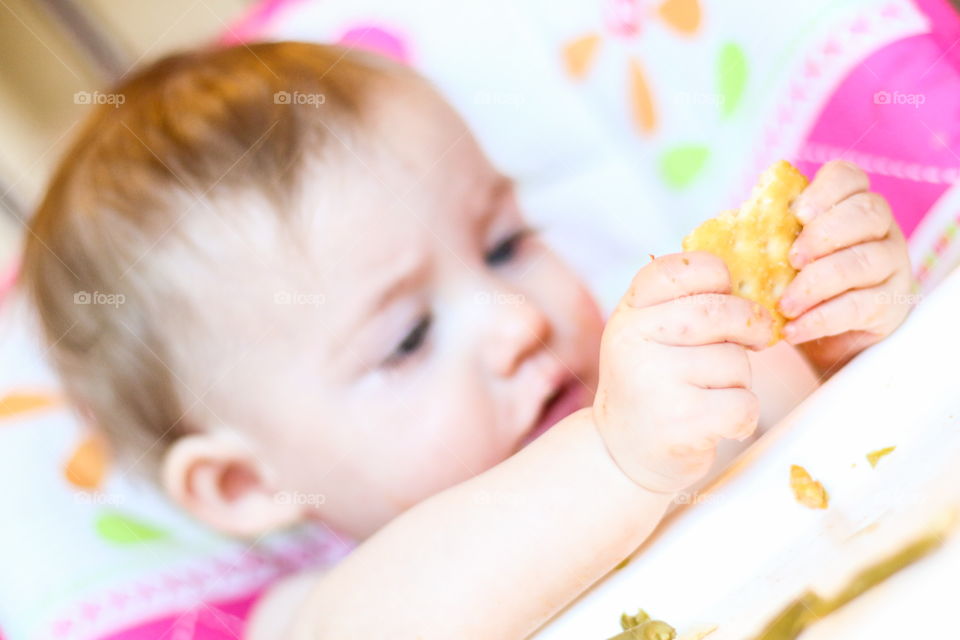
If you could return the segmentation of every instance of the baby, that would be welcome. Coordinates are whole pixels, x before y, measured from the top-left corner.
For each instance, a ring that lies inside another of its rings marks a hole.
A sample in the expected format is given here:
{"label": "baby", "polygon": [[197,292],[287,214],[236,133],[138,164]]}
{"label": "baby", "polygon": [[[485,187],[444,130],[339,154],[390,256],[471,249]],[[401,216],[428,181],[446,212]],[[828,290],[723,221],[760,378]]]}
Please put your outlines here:
{"label": "baby", "polygon": [[[724,262],[705,252],[657,257],[639,271],[606,326],[585,287],[524,222],[510,181],[494,169],[455,112],[414,72],[371,55],[312,44],[278,43],[186,53],[157,62],[117,87],[125,102],[97,108],[64,160],[33,220],[24,257],[23,278],[41,317],[50,352],[70,397],[134,468],[149,469],[172,500],[215,530],[248,538],[311,519],[362,542],[347,559],[323,574],[296,576],[274,587],[257,605],[248,626],[248,638],[524,638],[638,547],[656,526],[675,494],[704,476],[720,439],[744,439],[755,430],[758,415],[747,352],[764,348],[772,338],[769,312],[732,294]],[[905,242],[883,198],[869,191],[865,175],[847,163],[829,163],[793,205],[804,226],[790,257],[800,272],[781,299],[788,337],[824,375],[895,329],[904,318],[911,280]],[[117,295],[118,305],[74,304],[78,290]]]}

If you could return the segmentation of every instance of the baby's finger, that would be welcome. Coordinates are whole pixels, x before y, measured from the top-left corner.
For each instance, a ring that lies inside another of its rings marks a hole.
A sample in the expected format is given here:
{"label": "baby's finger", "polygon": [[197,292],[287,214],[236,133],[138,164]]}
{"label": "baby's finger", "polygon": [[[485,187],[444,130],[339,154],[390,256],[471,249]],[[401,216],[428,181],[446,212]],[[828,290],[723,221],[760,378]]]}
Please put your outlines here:
{"label": "baby's finger", "polygon": [[636,311],[634,328],[639,334],[663,344],[675,346],[693,346],[727,342],[732,342],[754,349],[761,349],[769,344],[772,334],[772,317],[766,309],[751,301],[736,296],[724,294],[699,294],[688,296]]}
{"label": "baby's finger", "polygon": [[885,296],[889,296],[881,286],[850,291],[820,304],[787,324],[784,328],[784,335],[787,341],[793,344],[799,344],[824,337],[838,335],[851,331],[875,331],[881,322],[886,311]]}
{"label": "baby's finger", "polygon": [[706,252],[686,252],[658,257],[636,274],[624,299],[625,303],[631,307],[640,308],[656,305],[682,296],[701,293],[728,293],[731,289],[729,271],[721,258]]}
{"label": "baby's finger", "polygon": [[691,440],[695,448],[707,447],[715,444],[721,438],[740,440],[747,438],[755,431],[759,417],[759,402],[757,396],[750,390],[739,388],[703,390],[694,397],[703,410],[703,418],[694,428],[699,432],[691,435]]}
{"label": "baby's finger", "polygon": [[893,223],[893,218],[889,205],[882,196],[872,192],[856,193],[817,216],[805,227],[792,246],[789,256],[791,264],[797,269],[803,269],[807,264],[841,249],[865,242],[882,239],[886,237]]}
{"label": "baby's finger", "polygon": [[783,293],[779,302],[780,309],[787,318],[796,318],[818,304],[851,289],[861,289],[880,284],[889,278],[899,266],[898,249],[890,240],[884,240],[855,245],[814,261],[799,272]]}
{"label": "baby's finger", "polygon": [[692,347],[670,347],[686,382],[702,389],[749,388],[751,384],[751,369],[746,350],[740,345],[729,343],[723,343]]}
{"label": "baby's finger", "polygon": [[869,190],[869,180],[865,173],[853,164],[843,161],[836,160],[827,163],[821,167],[811,184],[793,201],[792,208],[795,214],[803,224],[807,224],[818,215],[826,211],[839,202],[857,193]]}

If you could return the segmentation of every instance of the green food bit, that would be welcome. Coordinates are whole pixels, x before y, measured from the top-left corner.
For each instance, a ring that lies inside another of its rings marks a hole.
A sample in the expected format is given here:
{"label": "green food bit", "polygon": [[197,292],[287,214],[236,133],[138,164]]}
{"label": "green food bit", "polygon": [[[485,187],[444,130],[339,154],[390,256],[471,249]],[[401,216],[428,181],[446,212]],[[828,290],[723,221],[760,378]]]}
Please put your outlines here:
{"label": "green food bit", "polygon": [[635,640],[675,640],[676,636],[676,632],[674,628],[662,621],[652,620],[630,630],[634,635]]}
{"label": "green food bit", "polygon": [[624,631],[608,640],[675,640],[676,636],[675,629],[663,621],[654,620],[641,608],[636,615],[631,616],[625,613],[621,615],[620,623]]}
{"label": "green food bit", "polygon": [[649,621],[651,618],[643,609],[639,609],[636,615],[631,616],[625,613],[622,614],[620,620],[621,628],[625,631]]}

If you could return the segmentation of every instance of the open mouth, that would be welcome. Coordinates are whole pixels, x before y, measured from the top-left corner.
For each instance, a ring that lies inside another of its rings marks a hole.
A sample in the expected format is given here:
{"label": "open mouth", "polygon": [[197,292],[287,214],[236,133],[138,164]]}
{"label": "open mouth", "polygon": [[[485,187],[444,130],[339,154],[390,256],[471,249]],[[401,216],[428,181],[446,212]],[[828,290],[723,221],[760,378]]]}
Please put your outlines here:
{"label": "open mouth", "polygon": [[572,378],[559,385],[551,395],[545,400],[534,426],[521,443],[522,448],[536,439],[566,417],[585,406],[586,402],[586,391],[582,383]]}

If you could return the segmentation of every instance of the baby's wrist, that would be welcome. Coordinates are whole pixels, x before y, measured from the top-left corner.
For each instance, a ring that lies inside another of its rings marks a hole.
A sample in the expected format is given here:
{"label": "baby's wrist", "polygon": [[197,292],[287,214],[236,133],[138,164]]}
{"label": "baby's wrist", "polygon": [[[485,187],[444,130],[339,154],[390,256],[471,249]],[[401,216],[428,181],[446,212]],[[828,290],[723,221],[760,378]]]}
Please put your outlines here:
{"label": "baby's wrist", "polygon": [[635,443],[631,442],[625,430],[619,430],[609,427],[597,417],[595,412],[591,410],[589,416],[593,428],[602,442],[608,463],[619,473],[636,487],[646,493],[671,499],[684,488],[683,483],[648,468],[644,465],[637,454],[639,450]]}

